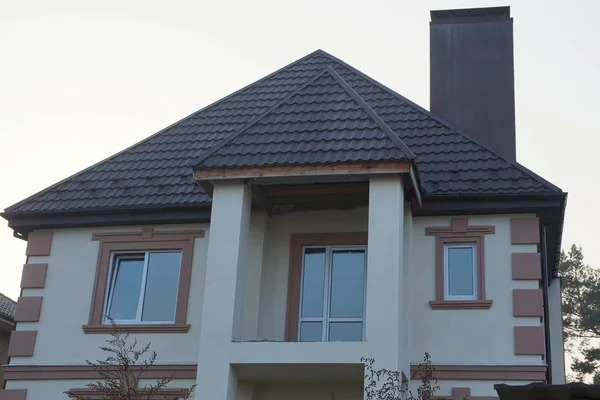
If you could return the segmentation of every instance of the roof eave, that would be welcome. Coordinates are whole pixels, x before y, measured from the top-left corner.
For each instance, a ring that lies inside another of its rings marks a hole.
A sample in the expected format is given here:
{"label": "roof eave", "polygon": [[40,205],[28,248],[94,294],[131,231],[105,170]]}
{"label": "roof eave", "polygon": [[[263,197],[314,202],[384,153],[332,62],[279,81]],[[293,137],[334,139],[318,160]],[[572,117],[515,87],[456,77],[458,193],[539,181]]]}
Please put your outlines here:
{"label": "roof eave", "polygon": [[164,224],[203,223],[210,222],[210,203],[202,203],[193,205],[169,207],[126,208],[116,209],[76,210],[71,211],[19,213],[4,212],[0,215],[8,221],[9,227],[13,229],[15,238],[27,239],[28,232],[39,229],[59,229],[101,226]]}

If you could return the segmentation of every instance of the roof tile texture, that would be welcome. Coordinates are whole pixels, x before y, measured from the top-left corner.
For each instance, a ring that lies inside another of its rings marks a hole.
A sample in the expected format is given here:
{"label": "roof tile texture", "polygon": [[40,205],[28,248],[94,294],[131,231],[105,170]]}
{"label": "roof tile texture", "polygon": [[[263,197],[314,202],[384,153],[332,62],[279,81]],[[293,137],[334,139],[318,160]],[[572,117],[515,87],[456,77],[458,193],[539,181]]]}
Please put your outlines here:
{"label": "roof tile texture", "polygon": [[409,159],[408,155],[383,136],[381,128],[332,76],[322,72],[329,67],[372,109],[383,122],[416,156],[415,160],[424,195],[491,195],[560,193],[559,189],[517,164],[508,161],[444,124],[428,112],[320,49],[243,89],[193,114],[139,143],[7,209],[7,213],[20,213],[201,205],[209,203],[210,199],[192,179],[192,166],[194,161],[225,139],[237,133],[236,138],[204,160],[203,168],[258,165],[266,161],[274,165],[304,164],[378,160]]}
{"label": "roof tile texture", "polygon": [[0,294],[0,317],[3,317],[8,318],[12,320],[13,319],[16,307],[16,302],[1,293]]}

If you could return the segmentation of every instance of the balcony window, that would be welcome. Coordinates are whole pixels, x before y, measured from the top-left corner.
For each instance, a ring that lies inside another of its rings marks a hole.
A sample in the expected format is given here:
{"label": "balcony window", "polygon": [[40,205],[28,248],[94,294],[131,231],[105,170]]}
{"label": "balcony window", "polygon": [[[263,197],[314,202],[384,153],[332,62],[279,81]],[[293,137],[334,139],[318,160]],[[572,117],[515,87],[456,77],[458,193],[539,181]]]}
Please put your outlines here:
{"label": "balcony window", "polygon": [[363,341],[365,300],[366,266],[366,246],[316,246],[303,248],[298,337],[299,341]]}

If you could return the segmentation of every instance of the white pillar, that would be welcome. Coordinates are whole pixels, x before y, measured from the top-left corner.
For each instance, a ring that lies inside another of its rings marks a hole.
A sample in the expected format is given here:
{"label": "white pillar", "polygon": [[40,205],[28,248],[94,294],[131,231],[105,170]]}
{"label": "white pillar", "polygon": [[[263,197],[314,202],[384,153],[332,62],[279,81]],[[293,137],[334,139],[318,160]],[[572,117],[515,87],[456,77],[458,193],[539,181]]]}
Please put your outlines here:
{"label": "white pillar", "polygon": [[402,304],[400,308],[401,312],[399,323],[401,334],[401,342],[399,356],[399,370],[405,374],[406,378],[410,379],[411,342],[412,328],[412,290],[413,282],[411,277],[412,271],[411,259],[412,237],[412,211],[410,203],[405,203],[404,208],[404,212],[403,251],[404,249],[401,289],[401,296]]}
{"label": "white pillar", "polygon": [[561,281],[559,277],[557,279],[551,279],[551,285],[548,289],[550,335],[552,378],[552,384],[566,384],[563,333],[562,308]]}
{"label": "white pillar", "polygon": [[241,181],[215,182],[212,200],[211,220],[208,238],[208,250],[202,316],[200,329],[197,379],[197,397],[215,400],[235,400],[237,396],[237,379],[229,361],[229,350],[232,340],[240,338],[242,323],[242,309],[244,297],[245,275],[249,230],[251,198],[248,186]]}
{"label": "white pillar", "polygon": [[375,367],[398,370],[401,338],[401,317],[403,312],[401,291],[403,275],[404,192],[401,176],[379,176],[370,178],[369,201],[368,242],[367,285],[366,298],[366,340],[374,353],[365,356],[375,357]]}
{"label": "white pillar", "polygon": [[248,249],[248,258],[245,289],[245,293],[242,334],[242,340],[255,340],[260,339],[258,336],[258,325],[262,276],[263,256],[265,235],[268,219],[266,212],[254,212],[251,217],[250,228],[250,233]]}

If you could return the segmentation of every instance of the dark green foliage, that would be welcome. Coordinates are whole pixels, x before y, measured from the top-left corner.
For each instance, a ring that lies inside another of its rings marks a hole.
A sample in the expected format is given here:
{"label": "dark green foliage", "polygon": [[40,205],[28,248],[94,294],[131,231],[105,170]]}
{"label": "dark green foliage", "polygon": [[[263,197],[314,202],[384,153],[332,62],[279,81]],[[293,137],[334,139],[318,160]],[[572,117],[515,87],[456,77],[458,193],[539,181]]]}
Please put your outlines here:
{"label": "dark green foliage", "polygon": [[375,360],[372,358],[362,358],[361,360],[365,366],[365,372],[364,376],[365,384],[365,400],[431,400],[435,399],[435,392],[440,389],[433,375],[434,369],[431,364],[431,358],[429,353],[425,353],[424,360],[419,366],[419,378],[421,383],[417,390],[416,398],[408,388],[406,377],[403,376],[401,372],[385,369],[374,369]]}
{"label": "dark green foliage", "polygon": [[571,354],[574,360],[571,367],[575,379],[582,381],[591,380],[596,384],[600,384],[600,271],[585,264],[581,247],[573,245],[568,253],[562,252],[560,260],[559,271],[562,279],[563,325],[567,351]]}

